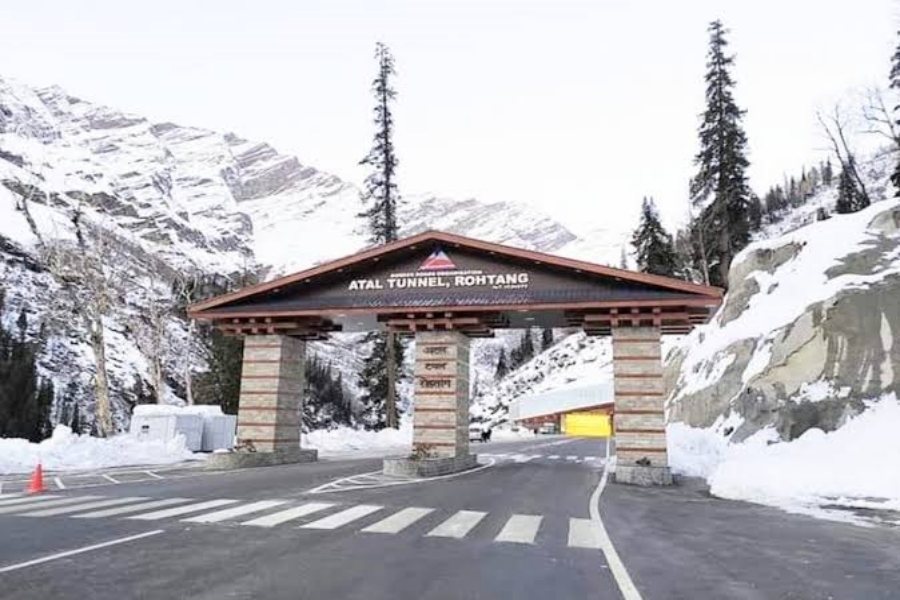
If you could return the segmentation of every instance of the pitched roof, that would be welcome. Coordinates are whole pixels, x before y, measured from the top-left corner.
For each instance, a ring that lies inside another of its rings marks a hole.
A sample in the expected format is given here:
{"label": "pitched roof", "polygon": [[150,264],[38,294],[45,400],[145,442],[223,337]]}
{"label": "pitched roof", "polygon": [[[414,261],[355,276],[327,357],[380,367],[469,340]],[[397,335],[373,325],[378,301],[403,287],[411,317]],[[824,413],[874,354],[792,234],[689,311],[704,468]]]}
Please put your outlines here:
{"label": "pitched roof", "polygon": [[718,303],[723,295],[723,289],[688,282],[673,278],[631,271],[475,239],[451,233],[429,230],[391,243],[367,249],[352,255],[318,265],[303,271],[251,286],[198,303],[190,307],[189,314],[193,317],[206,318],[205,312],[239,301],[246,301],[254,296],[261,296],[297,283],[340,272],[350,267],[358,267],[365,263],[375,263],[382,257],[404,249],[409,249],[428,243],[440,243],[450,247],[465,248],[515,260],[524,261],[573,273],[587,273],[612,278],[621,281],[653,286],[665,291],[691,295]]}

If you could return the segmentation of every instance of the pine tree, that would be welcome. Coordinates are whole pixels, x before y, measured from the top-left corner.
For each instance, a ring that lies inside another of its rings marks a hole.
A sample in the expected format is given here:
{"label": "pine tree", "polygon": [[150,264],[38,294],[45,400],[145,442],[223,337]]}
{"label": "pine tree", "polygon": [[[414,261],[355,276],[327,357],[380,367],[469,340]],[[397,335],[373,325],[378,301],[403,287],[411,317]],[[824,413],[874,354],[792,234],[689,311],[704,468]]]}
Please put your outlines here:
{"label": "pine tree", "polygon": [[848,171],[843,170],[839,176],[838,187],[838,195],[835,207],[835,212],[839,214],[844,214],[853,213],[866,208],[870,204],[866,196],[859,191],[853,178]]}
{"label": "pine tree", "polygon": [[693,204],[703,208],[696,224],[697,236],[706,245],[701,258],[708,263],[711,283],[726,286],[728,271],[733,258],[750,240],[749,201],[751,196],[745,172],[749,165],[746,155],[747,138],[741,123],[744,113],[735,103],[732,91],[734,83],[729,70],[735,57],[726,55],[727,42],[725,36],[727,31],[718,19],[709,25],[710,42],[705,80],[707,85],[706,94],[707,105],[699,131],[700,150],[694,160],[699,170],[691,181],[690,191]]}
{"label": "pine tree", "polygon": [[399,366],[395,362],[393,377],[388,376],[389,367],[387,342],[392,339],[395,346],[394,356],[402,356],[402,348],[398,336],[388,336],[378,332],[370,332],[366,337],[366,342],[372,344],[372,350],[365,360],[359,378],[359,386],[362,392],[360,400],[364,408],[362,416],[363,423],[367,428],[379,430],[388,427],[398,427],[399,417],[395,403],[392,407],[388,402],[388,392],[389,382],[396,382],[399,378]]}
{"label": "pine tree", "polygon": [[541,352],[545,351],[553,345],[553,332],[552,328],[546,327],[541,330]]}
{"label": "pine tree", "polygon": [[[364,202],[368,207],[359,215],[368,221],[369,241],[378,245],[396,241],[399,236],[398,212],[400,199],[395,173],[398,163],[393,143],[394,122],[390,106],[397,94],[391,83],[392,77],[396,74],[394,57],[387,46],[380,42],[376,46],[375,57],[378,64],[378,70],[371,89],[376,101],[374,111],[376,131],[372,148],[360,164],[371,166],[372,171],[365,180]],[[374,342],[373,349],[383,348],[387,350],[384,358],[373,355],[366,358],[366,369],[373,370],[378,364],[386,367],[381,374],[374,373],[379,379],[373,385],[385,393],[386,426],[395,428],[399,426],[396,404],[396,383],[399,372],[398,366],[402,361],[402,346],[394,332],[374,334],[384,339],[375,340],[371,335],[367,339]],[[374,389],[366,389],[366,397],[374,398]]]}
{"label": "pine tree", "polygon": [[822,168],[822,180],[823,184],[827,187],[831,187],[833,180],[833,168],[829,157],[824,164]]}
{"label": "pine tree", "polygon": [[[890,80],[890,88],[900,92],[900,45],[899,43],[892,57],[891,63]],[[891,180],[894,186],[895,192],[895,197],[900,197],[900,156],[898,156],[896,164],[891,176]],[[894,112],[897,117],[895,123],[900,128],[900,103],[894,107]]]}
{"label": "pine tree", "polygon": [[77,434],[82,434],[83,426],[79,412],[79,407],[77,403],[75,403],[73,408],[72,415],[69,421],[69,426],[72,431]]}
{"label": "pine tree", "polygon": [[652,198],[644,197],[642,205],[642,209],[640,222],[633,234],[631,243],[635,250],[637,269],[641,272],[673,277],[678,273],[678,261],[672,237],[661,224],[656,206]]}
{"label": "pine tree", "polygon": [[751,231],[759,231],[762,225],[764,209],[763,205],[759,198],[756,194],[751,194],[751,198],[748,207],[748,217]]}
{"label": "pine tree", "polygon": [[503,378],[508,374],[509,370],[508,361],[506,352],[506,348],[502,348],[500,353],[495,371],[495,380],[499,380]]}
{"label": "pine tree", "polygon": [[535,350],[531,327],[528,327],[523,334],[519,350],[520,350],[519,354],[521,363],[519,364],[524,364],[533,358],[535,354]]}
{"label": "pine tree", "polygon": [[[16,322],[16,334],[7,331],[0,323],[0,437],[22,438],[37,443],[51,434],[50,412],[55,397],[52,382],[39,379],[37,367],[37,346],[27,339],[28,318],[23,309]],[[0,288],[0,316],[3,312],[5,295]]]}
{"label": "pine tree", "polygon": [[368,220],[370,242],[377,244],[385,244],[398,239],[399,228],[397,214],[400,200],[395,173],[398,163],[393,144],[394,122],[390,106],[396,98],[396,92],[392,86],[391,79],[396,73],[394,58],[387,46],[380,42],[376,46],[375,57],[378,63],[378,72],[372,84],[372,92],[376,101],[374,110],[376,131],[371,149],[368,154],[360,163],[371,167],[372,171],[365,180],[365,188],[363,199],[368,208],[360,215]]}

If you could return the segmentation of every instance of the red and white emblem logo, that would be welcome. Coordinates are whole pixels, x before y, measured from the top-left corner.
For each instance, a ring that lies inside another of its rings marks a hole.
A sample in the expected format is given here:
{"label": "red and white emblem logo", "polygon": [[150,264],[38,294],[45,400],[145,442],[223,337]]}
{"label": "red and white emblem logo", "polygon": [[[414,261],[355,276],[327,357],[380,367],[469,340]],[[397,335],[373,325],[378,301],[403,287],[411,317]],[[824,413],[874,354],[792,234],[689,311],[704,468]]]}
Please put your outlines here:
{"label": "red and white emblem logo", "polygon": [[428,271],[449,270],[456,269],[456,266],[450,259],[444,251],[440,249],[436,249],[422,264],[418,270]]}

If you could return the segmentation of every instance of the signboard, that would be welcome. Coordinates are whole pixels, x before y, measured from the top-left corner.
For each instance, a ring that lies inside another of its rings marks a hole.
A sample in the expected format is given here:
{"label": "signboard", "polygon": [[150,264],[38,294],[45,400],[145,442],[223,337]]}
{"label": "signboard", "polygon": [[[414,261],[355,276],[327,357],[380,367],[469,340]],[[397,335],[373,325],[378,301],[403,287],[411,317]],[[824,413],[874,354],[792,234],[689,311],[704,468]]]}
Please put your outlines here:
{"label": "signboard", "polygon": [[348,282],[346,290],[350,292],[389,290],[433,289],[451,289],[517,290],[528,289],[530,282],[530,273],[519,270],[486,270],[482,268],[460,268],[442,249],[438,248],[415,270],[408,271],[402,270],[387,273],[381,276],[372,276],[365,278],[354,279]]}

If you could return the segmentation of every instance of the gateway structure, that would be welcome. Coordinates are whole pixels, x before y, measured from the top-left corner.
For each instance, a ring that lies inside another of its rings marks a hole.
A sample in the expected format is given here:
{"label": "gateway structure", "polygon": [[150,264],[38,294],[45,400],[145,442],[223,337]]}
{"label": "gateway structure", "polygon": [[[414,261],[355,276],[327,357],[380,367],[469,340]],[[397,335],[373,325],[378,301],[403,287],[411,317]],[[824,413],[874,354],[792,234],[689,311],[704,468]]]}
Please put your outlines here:
{"label": "gateway structure", "polygon": [[588,335],[610,335],[613,339],[615,424],[618,457],[617,480],[637,483],[670,482],[663,414],[664,389],[660,345],[661,334],[684,334],[707,319],[722,301],[722,290],[675,279],[627,271],[430,230],[297,273],[199,303],[188,312],[192,318],[212,320],[224,332],[245,337],[237,437],[256,450],[255,462],[284,462],[313,458],[299,449],[300,411],[304,385],[305,341],[322,339],[336,332],[388,330],[415,337],[414,446],[442,458],[447,469],[465,468],[473,463],[468,444],[469,339],[490,336],[496,329],[531,327],[583,328]]}

